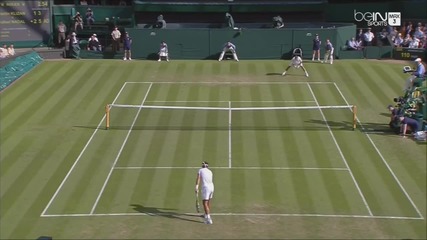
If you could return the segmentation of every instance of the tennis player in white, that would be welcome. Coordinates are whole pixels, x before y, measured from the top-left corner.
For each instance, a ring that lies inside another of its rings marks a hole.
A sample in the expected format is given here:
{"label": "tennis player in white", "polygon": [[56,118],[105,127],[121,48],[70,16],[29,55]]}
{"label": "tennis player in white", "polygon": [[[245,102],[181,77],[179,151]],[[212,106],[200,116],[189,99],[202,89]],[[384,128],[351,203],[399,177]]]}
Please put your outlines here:
{"label": "tennis player in white", "polygon": [[204,214],[206,224],[213,224],[210,214],[210,200],[212,199],[214,191],[213,176],[212,170],[208,169],[208,163],[206,162],[202,162],[202,168],[199,169],[196,181],[196,183],[195,190],[198,194],[200,182],[201,184],[201,194],[205,215]]}
{"label": "tennis player in white", "polygon": [[298,55],[295,55],[291,60],[291,61],[288,66],[282,74],[282,76],[285,76],[290,67],[298,68],[302,67],[301,68],[305,73],[306,77],[309,77],[309,75],[307,71],[304,67],[302,62],[303,62],[302,58]]}

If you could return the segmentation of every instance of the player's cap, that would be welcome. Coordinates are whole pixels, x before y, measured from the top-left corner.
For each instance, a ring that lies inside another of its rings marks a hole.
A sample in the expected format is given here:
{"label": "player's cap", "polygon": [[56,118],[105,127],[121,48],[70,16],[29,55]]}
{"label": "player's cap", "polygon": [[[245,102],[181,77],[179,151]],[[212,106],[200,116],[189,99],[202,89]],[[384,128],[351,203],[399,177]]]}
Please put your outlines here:
{"label": "player's cap", "polygon": [[422,61],[421,58],[418,58],[413,61],[417,62],[421,62]]}
{"label": "player's cap", "polygon": [[91,36],[95,36],[96,38],[97,34],[95,33]]}
{"label": "player's cap", "polygon": [[71,32],[73,33],[70,35],[75,36],[76,36],[76,33],[75,32]]}
{"label": "player's cap", "polygon": [[387,106],[387,109],[393,108],[393,104],[392,106],[391,104]]}

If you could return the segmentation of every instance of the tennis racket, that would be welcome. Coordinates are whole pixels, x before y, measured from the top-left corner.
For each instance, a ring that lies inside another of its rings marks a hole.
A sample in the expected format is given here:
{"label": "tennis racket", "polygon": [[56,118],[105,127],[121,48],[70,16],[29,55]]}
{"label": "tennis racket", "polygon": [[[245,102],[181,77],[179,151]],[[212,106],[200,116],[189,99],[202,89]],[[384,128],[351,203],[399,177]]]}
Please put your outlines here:
{"label": "tennis racket", "polygon": [[196,208],[197,213],[200,213],[200,206],[199,201],[198,192],[195,193],[195,199],[196,197],[195,201],[196,200],[195,202]]}

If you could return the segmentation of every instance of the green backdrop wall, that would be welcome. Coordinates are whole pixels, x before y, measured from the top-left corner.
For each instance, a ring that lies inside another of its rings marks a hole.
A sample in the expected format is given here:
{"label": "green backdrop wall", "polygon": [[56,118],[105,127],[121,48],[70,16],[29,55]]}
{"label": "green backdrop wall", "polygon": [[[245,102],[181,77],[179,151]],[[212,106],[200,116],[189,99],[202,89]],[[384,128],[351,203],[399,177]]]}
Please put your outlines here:
{"label": "green backdrop wall", "polygon": [[246,29],[240,30],[218,29],[139,29],[137,28],[125,29],[133,39],[133,43],[132,54],[134,58],[142,58],[153,59],[157,58],[157,54],[159,47],[160,41],[166,41],[169,47],[169,53],[172,59],[214,59],[218,57],[225,42],[230,41],[236,44],[238,56],[242,59],[270,59],[289,58],[294,48],[302,48],[303,52],[304,58],[310,58],[312,53],[312,41],[316,33],[319,34],[324,44],[327,37],[334,44],[336,51],[336,55],[339,56],[340,49],[348,39],[355,35],[356,31],[356,25],[351,25],[343,27],[326,29],[317,28],[297,29]]}

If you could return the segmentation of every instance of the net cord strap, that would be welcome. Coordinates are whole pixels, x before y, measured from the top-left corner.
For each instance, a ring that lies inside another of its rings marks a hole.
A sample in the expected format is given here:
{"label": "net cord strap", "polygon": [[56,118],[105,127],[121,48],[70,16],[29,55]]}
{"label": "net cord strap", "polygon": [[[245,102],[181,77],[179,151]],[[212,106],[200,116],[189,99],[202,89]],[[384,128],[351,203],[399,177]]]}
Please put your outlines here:
{"label": "net cord strap", "polygon": [[352,105],[330,106],[304,106],[272,107],[200,107],[178,106],[165,106],[143,105],[135,105],[115,104],[109,104],[110,108],[114,107],[125,108],[134,108],[157,109],[170,109],[193,110],[220,110],[233,111],[256,110],[291,110],[314,109],[343,109],[348,108],[352,109],[353,107]]}

